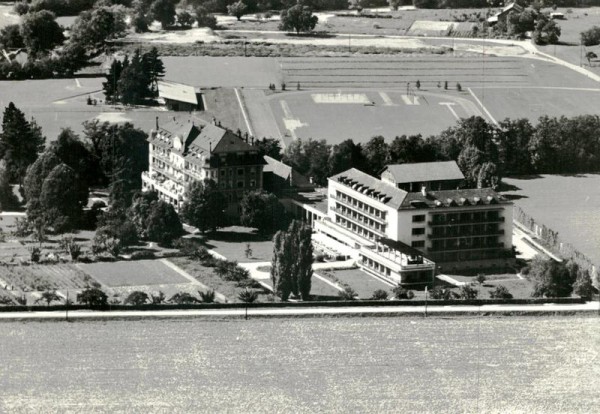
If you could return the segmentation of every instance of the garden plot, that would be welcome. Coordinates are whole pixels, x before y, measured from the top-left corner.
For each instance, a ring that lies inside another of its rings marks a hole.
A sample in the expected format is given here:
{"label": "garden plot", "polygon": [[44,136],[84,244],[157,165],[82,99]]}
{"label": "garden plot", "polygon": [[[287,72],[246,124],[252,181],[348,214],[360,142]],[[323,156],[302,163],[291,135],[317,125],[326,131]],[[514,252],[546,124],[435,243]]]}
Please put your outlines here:
{"label": "garden plot", "polygon": [[174,270],[158,260],[141,260],[137,261],[102,262],[87,264],[78,264],[78,268],[91,275],[102,284],[111,288],[133,286],[146,286],[176,284],[184,284],[189,283],[189,280],[182,276]]}
{"label": "garden plot", "polygon": [[80,269],[73,265],[67,264],[57,264],[55,265],[32,265],[28,266],[16,265],[8,265],[0,266],[0,283],[3,287],[7,286],[11,288],[10,290],[26,291],[40,291],[56,289],[79,289],[87,287],[93,283],[94,279]]}

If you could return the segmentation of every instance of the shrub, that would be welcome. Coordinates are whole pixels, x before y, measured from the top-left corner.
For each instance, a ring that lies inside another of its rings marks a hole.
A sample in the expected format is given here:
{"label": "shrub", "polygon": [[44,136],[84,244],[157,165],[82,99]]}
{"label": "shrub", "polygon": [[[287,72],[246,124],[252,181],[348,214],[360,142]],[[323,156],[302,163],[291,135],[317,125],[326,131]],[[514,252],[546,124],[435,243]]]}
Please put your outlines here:
{"label": "shrub", "polygon": [[573,286],[575,294],[583,298],[588,299],[592,297],[593,291],[593,287],[592,280],[588,271],[586,270],[580,270],[577,275],[576,281]]}
{"label": "shrub", "polygon": [[16,3],[14,7],[14,11],[19,15],[24,15],[28,13],[30,8],[29,4],[25,1],[21,1],[23,2]]}
{"label": "shrub", "polygon": [[143,305],[149,301],[149,296],[145,292],[139,291],[132,291],[127,297],[124,302],[125,305],[129,304],[135,306]]}
{"label": "shrub", "polygon": [[131,254],[131,260],[136,260],[153,259],[156,257],[155,253],[151,251],[147,250],[139,250],[141,251],[136,251]]}
{"label": "shrub", "polygon": [[439,287],[441,286],[436,286],[430,291],[429,295],[432,299],[443,300],[451,300],[460,298],[459,294],[450,289]]}
{"label": "shrub", "polygon": [[238,298],[241,302],[248,303],[254,303],[258,298],[258,294],[254,291],[248,288],[246,288],[238,294]]}
{"label": "shrub", "polygon": [[401,286],[396,286],[393,290],[394,295],[396,299],[405,299],[409,300],[414,298],[414,292],[410,290],[408,290]]}
{"label": "shrub", "polygon": [[385,290],[379,289],[373,292],[371,299],[376,300],[387,300],[388,298],[388,294]]}
{"label": "shrub", "polygon": [[177,304],[189,304],[198,302],[198,300],[190,294],[186,292],[179,292],[172,296],[169,300],[169,302]]}
{"label": "shrub", "polygon": [[474,288],[471,284],[466,284],[461,286],[459,295],[461,299],[466,299],[464,300],[472,299],[476,299],[478,295],[478,290]]}
{"label": "shrub", "polygon": [[480,273],[481,274],[478,274],[475,280],[481,285],[482,284],[487,280],[485,275]]}
{"label": "shrub", "polygon": [[75,261],[78,259],[81,254],[81,250],[82,250],[80,245],[76,243],[72,237],[63,237],[60,242],[60,248],[70,255],[72,260]]}
{"label": "shrub", "polygon": [[36,304],[40,302],[46,302],[47,306],[49,306],[51,302],[56,301],[61,301],[61,297],[57,294],[55,290],[45,290],[41,295],[35,302]]}
{"label": "shrub", "polygon": [[346,286],[343,290],[338,293],[339,297],[343,300],[347,301],[354,300],[358,297],[357,293],[350,286]]}
{"label": "shrub", "polygon": [[151,294],[151,298],[152,304],[162,304],[164,303],[166,298],[164,292],[160,291],[156,294]]}
{"label": "shrub", "polygon": [[585,31],[581,32],[580,37],[581,35],[581,41],[584,46],[594,46],[600,44],[600,26],[595,26]]}
{"label": "shrub", "polygon": [[198,291],[200,298],[201,302],[204,303],[214,303],[215,299],[215,294],[214,290],[209,290],[205,292],[199,291]]}
{"label": "shrub", "polygon": [[40,260],[41,256],[41,252],[40,248],[36,247],[34,247],[30,249],[30,258],[31,262],[36,263],[38,263]]}
{"label": "shrub", "polygon": [[88,305],[92,307],[106,307],[108,303],[108,297],[105,292],[100,289],[96,287],[87,288],[77,295],[77,302]]}
{"label": "shrub", "polygon": [[489,293],[490,294],[490,298],[495,299],[511,299],[514,297],[513,296],[505,286],[502,285],[498,285],[494,290]]}
{"label": "shrub", "polygon": [[14,305],[14,302],[9,296],[3,295],[1,296],[0,297],[0,305]]}

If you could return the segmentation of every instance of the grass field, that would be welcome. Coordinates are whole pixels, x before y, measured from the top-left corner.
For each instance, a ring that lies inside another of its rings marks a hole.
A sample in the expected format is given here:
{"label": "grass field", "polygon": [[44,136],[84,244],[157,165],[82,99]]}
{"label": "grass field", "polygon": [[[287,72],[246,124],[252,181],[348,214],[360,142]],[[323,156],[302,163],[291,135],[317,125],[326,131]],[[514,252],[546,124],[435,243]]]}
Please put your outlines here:
{"label": "grass field", "polygon": [[55,265],[7,266],[0,266],[0,284],[15,287],[11,290],[32,291],[41,291],[49,289],[74,289],[83,288],[90,285],[94,280],[90,276],[80,269],[73,265],[67,264],[57,264]]}
{"label": "grass field", "polygon": [[[266,238],[257,234],[255,230],[250,228],[239,226],[233,226],[224,228],[207,235],[203,242],[207,248],[213,250],[226,257],[229,261],[246,262],[258,262],[271,261],[273,253],[273,243],[270,238]],[[252,257],[246,257],[245,251],[248,244],[252,250]]]}
{"label": "grass field", "polygon": [[199,320],[164,320],[9,323],[0,324],[2,347],[0,354],[0,412],[63,412],[72,410],[90,412],[197,412],[209,407],[211,412],[293,412],[298,413],[337,412],[594,413],[600,403],[598,392],[600,367],[597,363],[600,334],[596,317],[422,318],[403,318],[252,319],[221,321]]}
{"label": "grass field", "polygon": [[587,255],[596,264],[600,264],[600,194],[597,190],[600,186],[600,175],[588,174],[570,176],[546,175],[528,178],[507,178],[502,180],[507,184],[516,188],[504,194],[515,197],[514,202],[539,223],[547,226],[558,232],[562,241],[570,243]]}
{"label": "grass field", "polygon": [[188,282],[188,280],[180,275],[169,267],[157,260],[140,260],[129,262],[122,261],[112,263],[108,262],[104,263],[102,262],[87,264],[78,264],[79,268],[88,273],[105,286],[112,287],[149,285],[179,284]]}
{"label": "grass field", "polygon": [[349,269],[347,270],[339,270],[319,271],[316,272],[329,279],[351,287],[358,294],[358,298],[363,299],[367,299],[371,298],[374,291],[381,289],[387,291],[390,299],[393,295],[392,291],[393,287],[386,283],[370,275],[359,269]]}

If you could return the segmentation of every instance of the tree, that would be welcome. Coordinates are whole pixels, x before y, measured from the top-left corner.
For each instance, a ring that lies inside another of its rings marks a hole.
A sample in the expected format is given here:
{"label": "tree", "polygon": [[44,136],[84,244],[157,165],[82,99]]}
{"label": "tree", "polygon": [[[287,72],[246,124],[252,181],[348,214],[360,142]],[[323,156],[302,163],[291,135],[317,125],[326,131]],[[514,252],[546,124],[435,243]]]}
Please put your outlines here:
{"label": "tree", "polygon": [[195,297],[190,294],[186,292],[179,292],[172,296],[169,300],[169,302],[179,304],[190,304],[195,303],[198,301]]}
{"label": "tree", "polygon": [[528,119],[522,119],[512,120],[506,119],[500,123],[496,139],[498,144],[499,156],[499,162],[505,174],[528,174],[532,172],[532,162],[530,157],[528,148],[535,130]]}
{"label": "tree", "polygon": [[21,25],[21,34],[24,44],[27,49],[30,58],[39,57],[45,55],[57,46],[63,43],[65,39],[62,30],[56,21],[54,14],[45,10],[37,12],[29,13],[23,17]]}
{"label": "tree", "polygon": [[585,56],[588,61],[588,63],[591,67],[591,61],[598,58],[597,54],[592,51],[588,51]]}
{"label": "tree", "polygon": [[290,246],[295,255],[295,259],[292,263],[291,273],[292,291],[295,295],[299,296],[304,300],[309,300],[312,283],[313,248],[312,241],[312,228],[305,223],[297,220],[293,220],[288,229],[287,233],[290,240]]}
{"label": "tree", "polygon": [[195,9],[196,19],[199,28],[203,27],[207,27],[211,29],[217,29],[217,22],[216,17],[212,14],[203,6],[199,6]]}
{"label": "tree", "polygon": [[[83,186],[86,187],[90,184],[95,182],[97,175],[97,164],[88,149],[76,134],[70,128],[66,128],[61,130],[56,140],[51,143],[48,150],[54,152],[59,159],[74,170],[77,174]],[[87,196],[87,189],[86,192],[85,196]]]}
{"label": "tree", "polygon": [[114,6],[109,7],[103,6],[81,12],[71,28],[69,42],[77,44],[89,50],[99,50],[104,47],[107,40],[111,40],[120,37],[125,33],[127,28],[125,11],[122,7]]}
{"label": "tree", "polygon": [[108,298],[105,292],[99,288],[91,287],[87,288],[77,295],[77,302],[88,305],[92,307],[102,308],[107,306],[108,302]]}
{"label": "tree", "polygon": [[152,19],[160,22],[163,29],[173,25],[175,23],[176,9],[176,0],[154,0],[150,6],[149,13]]}
{"label": "tree", "polygon": [[126,215],[136,228],[137,234],[141,237],[147,237],[147,228],[146,224],[151,212],[153,203],[157,202],[159,199],[157,191],[138,191],[133,197],[131,205],[127,211]]}
{"label": "tree", "polygon": [[180,212],[181,216],[185,222],[197,228],[202,232],[209,230],[213,231],[225,225],[226,221],[225,208],[227,201],[224,195],[218,191],[216,183],[210,179],[203,181],[195,181],[190,184],[187,193],[187,199],[183,204]]}
{"label": "tree", "polygon": [[594,290],[592,280],[590,274],[588,270],[579,269],[573,288],[574,293],[579,296],[586,299],[590,299],[592,296]]}
{"label": "tree", "polygon": [[170,245],[173,240],[183,234],[183,228],[177,213],[172,205],[162,200],[159,200],[152,203],[151,208],[146,223],[146,233],[149,240],[165,245]]}
{"label": "tree", "polygon": [[342,290],[338,292],[338,296],[339,296],[341,300],[347,301],[351,301],[355,300],[358,296],[358,295],[353,288],[349,286],[345,286]]}
{"label": "tree", "polygon": [[292,291],[292,267],[295,254],[291,249],[291,241],[286,232],[284,231],[278,231],[273,238],[273,255],[270,272],[272,283],[273,283],[274,293],[280,297],[282,301],[287,301]]}
{"label": "tree", "polygon": [[571,273],[564,262],[557,262],[553,260],[545,260],[536,256],[532,261],[529,267],[528,279],[532,281],[534,285],[534,289],[532,295],[534,297],[546,297],[550,298],[557,297],[566,297],[570,296],[573,290],[573,284],[575,278]]}
{"label": "tree", "polygon": [[329,157],[329,176],[342,172],[354,167],[362,171],[367,170],[367,163],[360,144],[356,144],[350,139],[348,139],[339,144],[332,146]]}
{"label": "tree", "polygon": [[491,188],[494,190],[496,190],[500,182],[500,177],[495,163],[489,162],[484,162],[479,168],[477,176],[477,188]]}
{"label": "tree", "polygon": [[157,47],[153,47],[150,51],[142,55],[142,64],[144,72],[146,73],[149,79],[150,85],[150,89],[152,96],[158,96],[158,81],[164,77],[165,73],[165,69],[164,64],[160,58]]}
{"label": "tree", "polygon": [[300,3],[286,10],[282,10],[280,15],[281,19],[281,22],[279,26],[279,30],[284,31],[295,31],[297,35],[301,32],[308,32],[313,30],[318,22],[318,17],[314,15],[309,7]]}
{"label": "tree", "polygon": [[409,300],[414,298],[414,292],[410,290],[408,290],[402,286],[397,286],[393,288],[394,297],[397,299],[407,299]]}
{"label": "tree", "polygon": [[141,55],[139,50],[136,50],[131,60],[126,66],[124,64],[117,83],[117,94],[120,98],[120,102],[126,105],[141,104],[145,103],[146,99],[150,98],[154,96],[154,92],[152,84],[153,80],[149,67],[144,60],[144,56]]}
{"label": "tree", "polygon": [[37,158],[39,153],[43,151],[45,139],[42,134],[40,129],[34,121],[28,122],[25,118],[24,113],[17,108],[11,101],[4,111],[2,125],[2,133],[0,133],[0,159],[4,160],[9,180],[13,182],[21,183],[26,173],[28,166],[32,164]]}
{"label": "tree", "polygon": [[116,105],[119,99],[117,82],[119,81],[123,69],[129,65],[129,62],[126,56],[123,62],[117,59],[114,59],[110,66],[108,74],[106,76],[107,80],[103,84],[103,90],[105,95],[106,101]]}
{"label": "tree", "polygon": [[403,3],[402,2],[401,0],[388,0],[388,3],[391,9],[394,10],[398,10],[399,6]]}
{"label": "tree", "polygon": [[132,291],[127,297],[124,302],[125,305],[129,305],[138,306],[146,304],[150,299],[147,293],[140,291]]}
{"label": "tree", "polygon": [[238,2],[231,4],[227,6],[227,11],[230,16],[234,16],[236,17],[238,21],[240,21],[242,16],[246,14],[247,6],[240,0]]}
{"label": "tree", "polygon": [[490,298],[495,299],[511,299],[514,297],[513,296],[505,286],[502,285],[498,285],[494,290],[489,293],[490,294]]}
{"label": "tree", "polygon": [[70,167],[63,163],[52,169],[50,173],[43,183],[40,196],[40,205],[41,209],[40,213],[45,217],[47,224],[59,233],[67,231],[76,227],[79,223],[81,216],[83,207],[87,201],[87,188],[83,191],[76,172]]}
{"label": "tree", "polygon": [[184,10],[178,13],[177,14],[177,23],[180,27],[188,29],[192,27],[194,20],[193,16],[186,10]]}
{"label": "tree", "polygon": [[368,173],[372,175],[378,175],[389,162],[389,147],[382,136],[375,136],[366,143],[363,148],[363,153],[366,159]]}
{"label": "tree", "polygon": [[561,34],[561,28],[554,20],[550,19],[547,15],[539,14],[535,27],[533,34],[533,38],[536,44],[554,44],[558,43],[559,38]]}
{"label": "tree", "polygon": [[468,284],[465,284],[461,286],[459,295],[461,299],[469,300],[470,299],[476,299],[478,295],[478,291],[472,285]]}
{"label": "tree", "polygon": [[261,190],[246,192],[240,202],[241,214],[241,224],[245,226],[256,228],[260,234],[267,235],[272,234],[286,222],[286,216],[283,206],[275,195]]}
{"label": "tree", "polygon": [[373,300],[387,300],[388,298],[388,292],[382,289],[378,289],[374,291],[371,298]]}
{"label": "tree", "polygon": [[596,45],[600,44],[600,26],[591,26],[593,27],[580,33],[581,40],[581,44],[587,47]]}
{"label": "tree", "polygon": [[281,140],[274,138],[263,138],[254,142],[254,146],[258,151],[261,157],[265,155],[277,160],[282,160],[282,153]]}
{"label": "tree", "polygon": [[11,185],[8,178],[8,174],[4,165],[0,161],[0,210],[13,210],[19,207],[20,204],[18,199],[14,193]]}
{"label": "tree", "polygon": [[57,291],[45,290],[41,295],[41,297],[36,300],[35,303],[38,303],[42,301],[46,302],[47,306],[49,306],[51,302],[57,301],[56,302],[63,300],[62,299],[56,292]]}
{"label": "tree", "polygon": [[13,49],[26,47],[25,46],[20,30],[20,26],[16,24],[3,27],[0,31],[0,46],[7,49]]}

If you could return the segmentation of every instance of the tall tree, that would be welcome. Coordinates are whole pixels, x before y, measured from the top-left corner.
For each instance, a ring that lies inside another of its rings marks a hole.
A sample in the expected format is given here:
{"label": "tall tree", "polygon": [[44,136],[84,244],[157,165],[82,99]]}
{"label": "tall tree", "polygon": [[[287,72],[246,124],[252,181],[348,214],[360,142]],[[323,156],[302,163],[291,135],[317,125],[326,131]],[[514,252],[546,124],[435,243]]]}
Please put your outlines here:
{"label": "tall tree", "polygon": [[118,82],[120,78],[122,72],[124,68],[128,67],[129,62],[127,56],[123,62],[117,59],[113,60],[108,73],[106,76],[106,82],[103,82],[103,88],[106,100],[106,101],[114,104],[118,102],[119,98],[118,93]]}
{"label": "tall tree", "polygon": [[183,228],[180,219],[172,205],[162,200],[152,202],[148,217],[145,223],[146,227],[146,233],[149,240],[165,245],[170,245],[173,240],[183,234]]}
{"label": "tall tree", "polygon": [[159,55],[158,51],[156,47],[152,47],[150,51],[142,55],[142,61],[145,73],[147,73],[148,77],[150,81],[150,88],[153,96],[158,96],[158,81],[164,77],[165,73],[165,68],[163,63]]}
{"label": "tall tree", "polygon": [[127,25],[125,21],[126,16],[125,11],[122,7],[116,6],[102,6],[81,12],[71,28],[70,42],[78,44],[89,50],[94,49],[98,50],[104,47],[106,41],[114,39],[123,35],[127,29]]}
{"label": "tall tree", "polygon": [[366,143],[363,148],[363,152],[365,156],[368,167],[368,173],[372,175],[378,175],[381,171],[389,162],[389,147],[382,136],[375,136]]}
{"label": "tall tree", "polygon": [[152,208],[152,204],[158,200],[158,193],[154,191],[141,192],[141,191],[134,195],[132,203],[127,212],[127,216],[133,223],[136,227],[137,233],[142,237],[147,237],[147,228],[146,224]]}
{"label": "tall tree", "polygon": [[238,21],[240,21],[242,16],[247,13],[247,7],[245,3],[240,0],[239,1],[231,4],[227,6],[227,10],[229,15],[236,17]]}
{"label": "tall tree", "polygon": [[19,201],[14,193],[9,181],[7,172],[2,162],[0,162],[0,210],[11,210],[15,209],[19,207]]}
{"label": "tall tree", "polygon": [[144,64],[139,49],[134,54],[128,66],[123,69],[117,83],[117,91],[122,103],[126,105],[143,104],[146,99],[153,96],[150,84],[151,84],[150,74],[146,72],[146,68]]}
{"label": "tall tree", "polygon": [[303,300],[309,300],[312,283],[313,248],[312,243],[312,228],[307,224],[297,220],[293,220],[288,229],[287,234],[290,240],[290,247],[292,251],[296,253],[291,268],[292,292],[296,295],[300,295]]}
{"label": "tall tree", "polygon": [[283,206],[274,194],[259,190],[245,193],[240,203],[241,211],[241,224],[245,226],[256,228],[260,234],[267,235],[272,234],[285,223],[286,219]]}
{"label": "tall tree", "polygon": [[282,160],[282,149],[280,140],[275,138],[264,138],[255,141],[254,144],[255,148],[258,150],[260,155],[262,156],[266,155],[277,160]]}
{"label": "tall tree", "polygon": [[24,16],[21,25],[21,34],[26,48],[30,57],[39,57],[46,54],[57,46],[63,43],[65,39],[62,30],[56,21],[54,13],[45,10],[37,12],[29,13]]}
{"label": "tall tree", "polygon": [[25,118],[24,114],[11,101],[3,113],[2,132],[0,135],[0,159],[5,160],[9,181],[21,183],[26,173],[27,167],[33,163],[37,158],[39,153],[43,151],[45,139],[42,134],[40,129],[34,121],[28,122]]}
{"label": "tall tree", "polygon": [[366,160],[361,145],[359,144],[355,144],[350,138],[332,147],[329,157],[329,176],[331,176],[354,167],[362,171],[368,171],[366,164]]}
{"label": "tall tree", "polygon": [[225,209],[227,202],[223,194],[218,191],[216,183],[210,179],[203,181],[193,181],[190,185],[187,191],[187,199],[184,203],[181,209],[181,214],[183,221],[197,228],[202,232],[209,230],[213,231],[225,225],[226,221]]}
{"label": "tall tree", "polygon": [[570,270],[564,262],[557,262],[553,260],[545,260],[536,256],[530,265],[529,274],[526,276],[534,283],[534,290],[531,296],[538,297],[566,297],[570,296],[573,290],[573,284],[577,275],[572,275]]}
{"label": "tall tree", "polygon": [[291,246],[291,241],[286,231],[278,231],[275,235],[273,241],[273,255],[270,272],[273,285],[274,292],[280,297],[282,301],[287,301],[292,291],[292,268],[295,252],[292,251]]}
{"label": "tall tree", "polygon": [[313,30],[318,22],[318,17],[313,14],[311,8],[300,3],[288,9],[281,11],[280,17],[281,21],[279,26],[279,30],[284,31],[294,31],[298,34],[301,32],[308,32]]}
{"label": "tall tree", "polygon": [[44,180],[56,166],[60,165],[62,161],[57,156],[54,151],[46,151],[28,168],[23,184],[25,194],[25,198],[28,203],[32,201],[39,200]]}
{"label": "tall tree", "polygon": [[150,6],[149,13],[152,19],[160,22],[163,29],[173,25],[175,23],[176,9],[176,0],[154,0]]}

